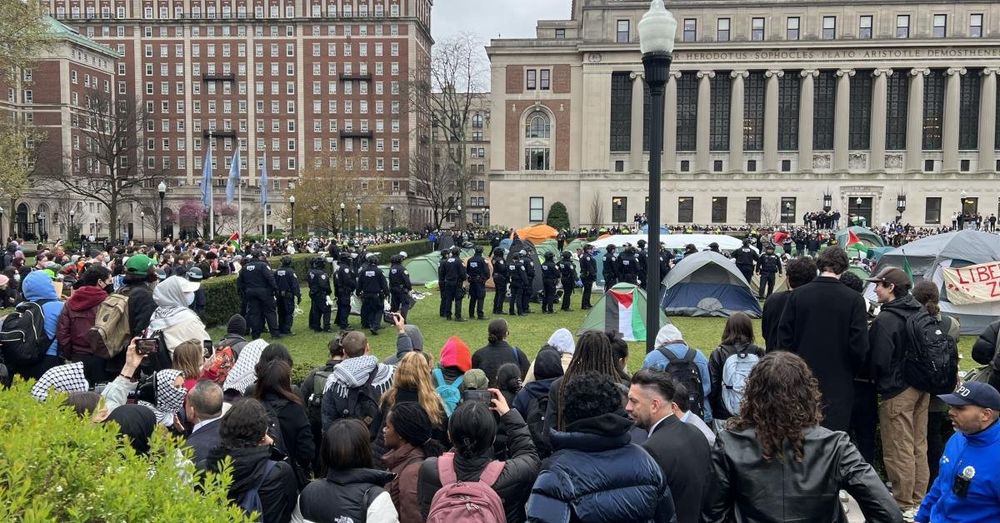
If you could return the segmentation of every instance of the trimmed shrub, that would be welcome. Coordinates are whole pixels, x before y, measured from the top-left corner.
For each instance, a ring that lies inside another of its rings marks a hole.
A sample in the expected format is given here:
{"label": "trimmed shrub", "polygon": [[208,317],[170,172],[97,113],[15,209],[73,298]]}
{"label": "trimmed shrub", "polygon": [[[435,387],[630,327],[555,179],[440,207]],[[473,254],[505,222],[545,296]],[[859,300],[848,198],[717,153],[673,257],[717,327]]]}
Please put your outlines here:
{"label": "trimmed shrub", "polygon": [[70,408],[60,406],[65,395],[54,393],[46,403],[40,403],[30,396],[31,383],[18,380],[9,390],[0,390],[0,471],[0,521],[64,521],[71,522],[126,521],[249,521],[238,507],[229,504],[226,495],[231,480],[228,464],[221,474],[198,474],[189,460],[192,452],[159,426],[150,441],[151,451],[147,457],[137,455],[129,444],[117,436],[117,427],[111,424],[94,424],[88,419],[79,419]]}
{"label": "trimmed shrub", "polygon": [[551,205],[548,214],[546,224],[558,230],[568,229],[570,227],[570,223],[567,209],[563,203],[557,201]]}

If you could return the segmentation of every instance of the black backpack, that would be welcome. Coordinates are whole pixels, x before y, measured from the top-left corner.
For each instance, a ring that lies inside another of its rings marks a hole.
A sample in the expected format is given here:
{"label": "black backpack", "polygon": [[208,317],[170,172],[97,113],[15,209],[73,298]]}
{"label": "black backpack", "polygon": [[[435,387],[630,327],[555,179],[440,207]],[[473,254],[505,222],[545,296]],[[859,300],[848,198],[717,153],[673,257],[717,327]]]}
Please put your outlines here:
{"label": "black backpack", "polygon": [[946,394],[954,391],[958,381],[958,350],[956,341],[948,334],[946,326],[935,317],[929,314],[924,308],[906,318],[906,331],[907,345],[904,358],[904,378],[907,384],[919,390],[933,394]]}
{"label": "black backpack", "polygon": [[664,371],[672,376],[674,380],[684,385],[688,392],[689,410],[704,420],[704,393],[702,376],[695,362],[696,351],[688,346],[684,358],[679,358],[670,350],[665,347],[660,347],[656,349],[668,359],[668,364]]}
{"label": "black backpack", "polygon": [[51,300],[42,300],[38,302],[23,302],[17,305],[14,312],[7,316],[0,327],[0,345],[5,363],[12,365],[16,368],[28,367],[39,362],[51,346],[53,340],[46,334],[43,306]]}
{"label": "black backpack", "polygon": [[376,365],[365,383],[358,387],[350,389],[346,398],[338,394],[334,394],[334,404],[337,414],[337,419],[350,418],[358,419],[369,429],[372,439],[376,438],[380,429],[380,411],[379,407],[380,395],[372,385],[380,366]]}
{"label": "black backpack", "polygon": [[311,425],[315,427],[321,426],[322,420],[321,412],[325,386],[328,378],[332,371],[322,370],[316,370],[313,376],[313,387],[306,399],[305,410]]}
{"label": "black backpack", "polygon": [[540,458],[548,457],[551,453],[551,449],[548,443],[548,439],[544,437],[545,425],[545,415],[549,402],[549,394],[545,393],[531,399],[524,415],[525,421]]}

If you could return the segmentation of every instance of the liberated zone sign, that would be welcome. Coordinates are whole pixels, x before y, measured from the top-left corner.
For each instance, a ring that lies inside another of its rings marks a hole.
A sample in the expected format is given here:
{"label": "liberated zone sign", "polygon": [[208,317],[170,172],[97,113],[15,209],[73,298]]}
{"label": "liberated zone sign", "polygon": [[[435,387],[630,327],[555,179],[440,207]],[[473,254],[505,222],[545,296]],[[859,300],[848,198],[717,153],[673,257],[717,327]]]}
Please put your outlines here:
{"label": "liberated zone sign", "polygon": [[993,302],[1000,301],[1000,262],[993,261],[985,263],[958,268],[944,268],[943,274],[949,301],[954,304],[959,305]]}

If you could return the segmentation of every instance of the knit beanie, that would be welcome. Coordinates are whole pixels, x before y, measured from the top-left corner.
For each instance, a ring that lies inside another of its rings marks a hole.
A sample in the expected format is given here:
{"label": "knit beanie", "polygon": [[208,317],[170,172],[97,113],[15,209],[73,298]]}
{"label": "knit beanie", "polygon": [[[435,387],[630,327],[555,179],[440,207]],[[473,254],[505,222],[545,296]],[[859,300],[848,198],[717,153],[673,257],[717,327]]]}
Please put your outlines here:
{"label": "knit beanie", "polygon": [[446,342],[441,352],[440,359],[440,365],[442,368],[449,367],[456,367],[466,373],[472,366],[471,357],[471,353],[466,343],[456,336],[451,336]]}
{"label": "knit beanie", "polygon": [[238,314],[234,314],[229,320],[226,333],[229,334],[234,334],[244,336],[247,334],[247,323],[244,317]]}
{"label": "knit beanie", "polygon": [[394,405],[391,412],[391,422],[395,431],[400,438],[416,447],[422,447],[432,435],[432,426],[429,416],[417,402],[401,402]]}
{"label": "knit beanie", "polygon": [[553,348],[547,346],[538,353],[534,362],[534,376],[536,380],[543,380],[555,378],[563,376],[564,372],[559,351]]}
{"label": "knit beanie", "polygon": [[415,325],[408,324],[404,326],[404,331],[411,341],[413,350],[422,351],[424,347],[424,340],[421,330]]}

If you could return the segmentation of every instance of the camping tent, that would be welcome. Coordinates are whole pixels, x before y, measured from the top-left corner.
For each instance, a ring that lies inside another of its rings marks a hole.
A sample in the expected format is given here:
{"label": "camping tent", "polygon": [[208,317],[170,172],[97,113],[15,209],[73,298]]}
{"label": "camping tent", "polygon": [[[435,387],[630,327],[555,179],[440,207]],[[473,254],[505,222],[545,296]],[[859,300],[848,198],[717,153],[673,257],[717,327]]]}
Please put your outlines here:
{"label": "camping tent", "polygon": [[[688,243],[692,243],[699,250],[708,249],[708,245],[714,242],[719,244],[721,252],[732,251],[742,247],[742,240],[728,235],[700,234],[675,234],[660,238],[665,249],[676,251],[682,251]],[[603,258],[606,252],[606,245],[614,245],[619,248],[615,252],[621,253],[621,247],[627,243],[637,245],[638,239],[647,240],[647,234],[640,234],[636,235],[613,235],[600,238],[590,243],[594,248],[594,255],[597,268],[597,284],[603,287]],[[750,247],[756,251],[756,247]]]}
{"label": "camping tent", "polygon": [[853,226],[837,231],[835,235],[839,245],[843,246],[847,246],[848,242],[848,231],[853,232],[864,245],[869,248],[878,247],[884,247],[885,245],[882,239],[879,235],[867,228],[858,226]]}
{"label": "camping tent", "polygon": [[[408,260],[404,262],[413,285],[424,285],[430,282],[438,280],[438,269],[441,259],[441,254],[437,250],[428,254],[416,257]],[[473,249],[461,249],[460,257],[465,261],[474,254]]]}
{"label": "camping tent", "polygon": [[908,262],[915,279],[924,278],[932,281],[938,286],[941,296],[940,304],[942,312],[957,317],[961,325],[961,335],[976,335],[981,333],[988,324],[1000,316],[1000,302],[991,302],[962,305],[955,305],[949,302],[943,279],[943,269],[949,267],[961,267],[1000,260],[1000,236],[975,230],[962,230],[928,237],[907,244],[884,254],[876,268],[876,273],[887,266],[902,267]]}
{"label": "camping tent", "polygon": [[516,230],[516,233],[519,239],[532,242],[534,244],[539,244],[548,239],[553,239],[557,238],[559,233],[556,229],[545,224],[540,224]]}
{"label": "camping tent", "polygon": [[686,257],[670,271],[664,281],[665,289],[661,305],[667,315],[727,317],[738,311],[743,312],[755,318],[760,317],[762,311],[759,303],[752,293],[750,286],[731,259],[715,252],[703,251]]}
{"label": "camping tent", "polygon": [[[526,254],[534,263],[534,274],[529,274],[532,284],[532,290],[531,299],[535,302],[543,289],[543,284],[540,267],[541,261],[535,245],[531,242],[518,239],[512,241],[510,247],[510,252],[517,252],[524,250]],[[507,259],[510,260],[509,256]]]}
{"label": "camping tent", "polygon": [[587,315],[577,335],[588,330],[594,330],[605,331],[614,329],[622,333],[625,341],[645,341],[647,334],[653,336],[658,332],[660,327],[669,323],[662,311],[658,313],[660,325],[654,328],[648,328],[645,321],[647,303],[645,291],[634,285],[623,283],[619,283],[603,295]]}

